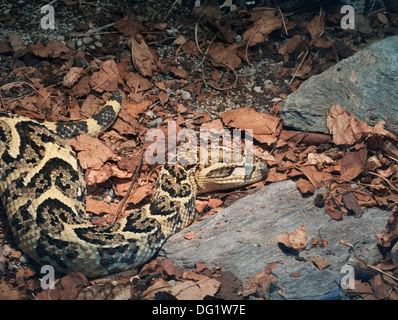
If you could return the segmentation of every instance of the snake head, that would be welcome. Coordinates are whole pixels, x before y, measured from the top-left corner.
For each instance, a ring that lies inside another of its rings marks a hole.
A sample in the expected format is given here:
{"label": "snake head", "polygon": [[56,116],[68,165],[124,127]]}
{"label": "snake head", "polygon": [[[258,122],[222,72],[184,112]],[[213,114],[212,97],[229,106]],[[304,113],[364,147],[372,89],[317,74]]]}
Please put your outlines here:
{"label": "snake head", "polygon": [[200,165],[195,177],[198,188],[198,193],[204,193],[219,190],[223,190],[236,188],[252,184],[261,180],[266,177],[267,171],[266,161],[258,157],[253,157],[249,162],[247,158],[242,158],[240,162],[225,163],[221,162],[204,165]]}

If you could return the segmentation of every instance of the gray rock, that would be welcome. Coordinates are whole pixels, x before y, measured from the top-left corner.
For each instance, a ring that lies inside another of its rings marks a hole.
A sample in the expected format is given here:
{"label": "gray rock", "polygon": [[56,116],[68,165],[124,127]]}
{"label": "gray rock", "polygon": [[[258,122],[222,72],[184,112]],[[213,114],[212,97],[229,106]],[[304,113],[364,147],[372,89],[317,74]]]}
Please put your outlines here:
{"label": "gray rock", "polygon": [[307,130],[312,132],[329,133],[326,123],[326,116],[332,105],[339,104],[351,113],[355,114],[358,119],[372,125],[384,119],[388,124],[387,128],[394,132],[398,132],[398,36],[392,36],[380,41],[376,42],[361,50],[352,56],[341,61],[321,74],[313,76],[304,82],[297,91],[291,94],[285,99],[280,108],[280,116],[284,122],[284,126],[302,131]]}
{"label": "gray rock", "polygon": [[[203,261],[210,267],[221,266],[224,270],[232,272],[242,281],[259,272],[270,262],[277,262],[277,267],[272,271],[278,278],[278,283],[285,289],[287,299],[338,299],[345,293],[340,287],[340,280],[344,274],[340,274],[340,270],[348,261],[356,256],[369,263],[374,263],[382,258],[375,241],[375,234],[385,227],[389,212],[375,209],[366,209],[361,217],[346,216],[342,221],[331,220],[322,208],[315,207],[313,202],[315,196],[303,198],[292,181],[284,181],[261,188],[245,198],[239,200],[226,209],[191,226],[170,238],[163,247],[160,254],[173,260],[175,264],[189,269],[194,267],[194,262]],[[328,245],[324,248],[308,246],[297,255],[283,251],[277,242],[277,235],[298,229],[302,225],[306,226],[308,243],[314,238],[328,239]],[[330,266],[320,271],[313,263],[311,257],[316,257],[330,262]],[[195,231],[195,239],[186,240],[182,237],[188,231]],[[348,241],[353,247],[341,244],[340,240]],[[272,299],[282,298],[274,291]],[[291,273],[299,273],[300,277],[292,277]]]}

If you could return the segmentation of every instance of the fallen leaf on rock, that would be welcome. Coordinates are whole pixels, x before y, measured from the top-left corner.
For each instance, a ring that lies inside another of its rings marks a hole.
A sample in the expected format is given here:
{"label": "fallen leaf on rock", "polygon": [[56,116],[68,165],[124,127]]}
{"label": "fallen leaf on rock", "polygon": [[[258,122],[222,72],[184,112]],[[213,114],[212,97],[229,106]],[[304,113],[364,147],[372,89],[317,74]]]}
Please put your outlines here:
{"label": "fallen leaf on rock", "polygon": [[315,257],[312,257],[311,259],[315,266],[320,270],[322,270],[331,265],[331,263],[329,261],[323,260],[319,258]]}
{"label": "fallen leaf on rock", "polygon": [[343,218],[343,213],[337,208],[336,207],[331,199],[327,199],[325,202],[325,211],[331,218],[335,220],[339,220]]}
{"label": "fallen leaf on rock", "polygon": [[297,168],[297,169],[304,173],[309,180],[313,185],[316,188],[320,187],[323,183],[325,181],[333,178],[333,177],[330,173],[319,171],[313,166],[304,166]]}
{"label": "fallen leaf on rock", "polygon": [[353,144],[358,141],[363,137],[366,137],[370,135],[375,135],[386,136],[396,140],[397,138],[394,134],[384,129],[385,121],[381,121],[373,127],[372,127],[361,121],[355,119],[355,115],[351,114],[347,111],[339,104],[333,106],[328,114],[326,119],[328,128],[333,137],[333,142],[337,145],[349,145]]}
{"label": "fallen leaf on rock", "polygon": [[186,232],[183,237],[184,239],[189,240],[195,239],[195,232],[193,231],[189,231],[191,232]]}
{"label": "fallen leaf on rock", "polygon": [[167,258],[158,258],[144,265],[140,272],[140,276],[142,277],[146,275],[150,275],[156,273],[160,273],[160,274],[163,279],[166,279],[170,277],[175,278],[182,278],[183,274],[183,268],[178,267],[174,265],[172,260]]}
{"label": "fallen leaf on rock", "polygon": [[390,247],[394,241],[398,238],[398,206],[395,206],[395,207],[391,212],[387,220],[387,222],[386,226],[380,233],[376,234],[376,239],[378,244],[384,247]]}
{"label": "fallen leaf on rock", "polygon": [[264,299],[268,299],[273,286],[277,281],[276,276],[272,274],[272,270],[277,267],[276,263],[272,262],[272,263],[267,264],[267,266],[260,272],[251,276],[249,279],[243,282],[243,287],[238,293],[244,297],[247,297],[251,295],[254,295]]}
{"label": "fallen leaf on rock", "polygon": [[346,180],[352,180],[358,176],[363,170],[363,165],[365,164],[367,155],[367,147],[363,144],[361,144],[356,146],[356,147],[346,151],[341,161],[341,179]]}
{"label": "fallen leaf on rock", "polygon": [[306,194],[313,194],[315,191],[315,189],[311,182],[310,182],[306,179],[300,178],[296,183],[297,188],[299,189],[300,193],[305,195]]}
{"label": "fallen leaf on rock", "polygon": [[362,210],[360,206],[354,193],[355,192],[348,192],[350,193],[343,194],[342,199],[343,203],[344,203],[346,208],[351,211],[354,212],[354,216],[355,218],[359,218],[362,212]]}
{"label": "fallen leaf on rock", "polygon": [[186,281],[178,283],[167,291],[174,296],[179,300],[203,300],[207,296],[211,297],[215,295],[218,290],[220,286],[220,282],[215,279],[206,277],[206,278],[200,280],[196,282],[192,281]]}
{"label": "fallen leaf on rock", "polygon": [[277,241],[281,244],[288,248],[298,251],[304,249],[307,245],[307,236],[306,227],[302,225],[301,224],[300,228],[289,233],[290,232],[284,232],[278,235],[277,236]]}
{"label": "fallen leaf on rock", "polygon": [[352,245],[349,241],[343,240],[339,240],[339,243],[347,246],[353,248],[354,247],[353,244]]}

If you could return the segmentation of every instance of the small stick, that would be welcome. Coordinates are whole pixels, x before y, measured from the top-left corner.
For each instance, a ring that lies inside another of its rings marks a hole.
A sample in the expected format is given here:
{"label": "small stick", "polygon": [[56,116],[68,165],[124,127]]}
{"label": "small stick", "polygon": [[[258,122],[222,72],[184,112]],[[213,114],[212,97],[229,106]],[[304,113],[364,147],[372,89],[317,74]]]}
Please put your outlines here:
{"label": "small stick", "polygon": [[145,153],[142,153],[139,163],[132,178],[131,182],[126,194],[122,200],[115,215],[114,219],[112,223],[114,225],[119,215],[123,208],[125,203],[127,200],[138,177],[139,172],[140,172],[143,160],[143,154]]}

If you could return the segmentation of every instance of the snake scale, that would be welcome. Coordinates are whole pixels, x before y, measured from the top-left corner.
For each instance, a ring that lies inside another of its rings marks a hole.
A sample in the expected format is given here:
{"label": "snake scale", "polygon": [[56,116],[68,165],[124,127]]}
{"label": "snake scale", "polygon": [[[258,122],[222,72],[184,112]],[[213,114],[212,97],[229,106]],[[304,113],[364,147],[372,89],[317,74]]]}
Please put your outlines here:
{"label": "snake scale", "polygon": [[137,211],[114,224],[101,226],[92,224],[86,214],[85,208],[86,188],[83,171],[74,152],[64,139],[74,137],[82,131],[94,136],[109,127],[116,118],[121,107],[122,99],[121,93],[117,91],[111,94],[105,106],[91,118],[83,121],[64,123],[38,122],[22,116],[4,112],[0,112],[0,200],[5,209],[8,221],[15,240],[20,249],[39,264],[53,266],[58,272],[65,273],[72,271],[78,271],[90,278],[95,278],[137,267],[143,264],[155,255],[167,238],[190,224],[195,216],[195,201],[197,193],[233,188],[253,183],[263,178],[266,174],[266,164],[256,157],[249,173],[241,169],[245,162],[198,164],[163,164],[156,183],[152,201]]}

